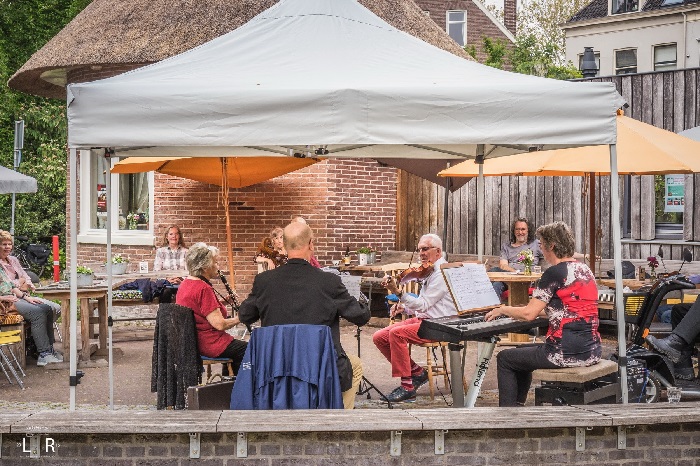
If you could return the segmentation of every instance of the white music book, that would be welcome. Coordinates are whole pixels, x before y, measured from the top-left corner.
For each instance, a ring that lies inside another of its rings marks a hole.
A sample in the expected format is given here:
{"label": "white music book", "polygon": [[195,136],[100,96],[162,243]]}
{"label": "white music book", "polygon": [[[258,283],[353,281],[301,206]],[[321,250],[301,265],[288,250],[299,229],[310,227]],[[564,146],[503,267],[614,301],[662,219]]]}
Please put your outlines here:
{"label": "white music book", "polygon": [[477,263],[455,263],[451,264],[444,264],[441,269],[447,285],[459,314],[492,309],[501,305],[500,300],[496,293],[488,276],[484,265]]}

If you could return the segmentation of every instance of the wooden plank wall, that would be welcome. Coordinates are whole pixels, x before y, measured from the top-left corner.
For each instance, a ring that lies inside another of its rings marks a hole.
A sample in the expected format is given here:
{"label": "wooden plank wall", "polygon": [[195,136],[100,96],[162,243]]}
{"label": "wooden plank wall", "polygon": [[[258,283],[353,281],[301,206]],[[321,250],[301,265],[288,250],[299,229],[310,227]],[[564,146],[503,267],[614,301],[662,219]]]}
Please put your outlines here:
{"label": "wooden plank wall", "polygon": [[[588,225],[588,181],[580,177],[486,177],[485,182],[485,254],[499,254],[501,244],[508,240],[510,226],[516,217],[525,216],[531,219],[536,226],[559,220],[571,225],[576,237],[578,251],[587,250],[590,233]],[[682,70],[596,78],[589,80],[612,82],[629,104],[625,114],[641,121],[675,132],[700,125],[700,69]],[[431,232],[443,236],[444,226],[443,216],[445,188],[399,170],[397,217],[397,250],[412,250],[423,233]],[[446,251],[462,254],[475,254],[477,250],[476,229],[476,180],[473,179],[457,191],[449,194],[447,234],[444,239]],[[622,176],[619,181],[623,197],[625,182],[630,184],[630,229],[629,238],[637,240],[655,240],[653,176]],[[612,258],[612,237],[610,177],[596,177],[596,236],[603,258]],[[696,203],[694,193],[700,192],[700,175],[686,175],[684,240],[689,241],[700,241],[700,200]],[[623,257],[636,259],[655,254],[659,247],[657,242],[652,244],[647,243],[623,244]],[[665,243],[660,239],[666,259],[680,259],[683,248],[688,246],[677,241]],[[693,256],[700,260],[700,246],[690,245]],[[618,201],[622,205],[622,196]]]}

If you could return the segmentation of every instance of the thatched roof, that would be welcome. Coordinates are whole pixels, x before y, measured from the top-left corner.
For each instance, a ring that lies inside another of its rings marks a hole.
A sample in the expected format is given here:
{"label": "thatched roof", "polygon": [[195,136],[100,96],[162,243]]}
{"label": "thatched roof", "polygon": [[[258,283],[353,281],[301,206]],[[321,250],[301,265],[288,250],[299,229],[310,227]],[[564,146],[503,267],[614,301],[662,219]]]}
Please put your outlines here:
{"label": "thatched roof", "polygon": [[[181,53],[213,39],[237,28],[277,2],[277,0],[95,0],[60,32],[38,51],[10,78],[8,85],[15,90],[46,97],[65,98],[65,82],[88,81],[113,75]],[[469,59],[468,55],[432,20],[411,0],[360,0],[360,3],[395,27],[456,55]]]}

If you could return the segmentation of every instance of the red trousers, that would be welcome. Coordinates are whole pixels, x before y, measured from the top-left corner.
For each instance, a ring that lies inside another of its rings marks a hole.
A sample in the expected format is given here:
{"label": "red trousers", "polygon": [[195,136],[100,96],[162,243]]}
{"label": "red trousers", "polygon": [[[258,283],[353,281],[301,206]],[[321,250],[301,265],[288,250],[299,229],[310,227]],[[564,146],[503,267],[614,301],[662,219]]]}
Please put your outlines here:
{"label": "red trousers", "polygon": [[415,363],[411,358],[408,349],[408,344],[418,344],[427,343],[433,341],[419,338],[417,334],[422,319],[412,318],[388,326],[376,332],[373,337],[374,343],[380,351],[392,365],[392,377],[407,377],[411,376],[411,368]]}

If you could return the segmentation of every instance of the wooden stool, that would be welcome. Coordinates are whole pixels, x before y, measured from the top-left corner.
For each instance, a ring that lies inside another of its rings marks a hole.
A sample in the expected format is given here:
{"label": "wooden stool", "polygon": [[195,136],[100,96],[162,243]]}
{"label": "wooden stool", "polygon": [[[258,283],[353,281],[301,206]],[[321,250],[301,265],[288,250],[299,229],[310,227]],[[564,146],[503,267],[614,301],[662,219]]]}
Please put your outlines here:
{"label": "wooden stool", "polygon": [[[427,373],[431,399],[434,400],[434,392],[437,382],[434,377],[442,376],[444,380],[444,386],[449,387],[448,383],[449,371],[447,361],[447,342],[431,342],[422,344],[409,345],[409,356],[411,352],[412,346],[418,346],[426,349],[426,366],[424,367]],[[436,348],[439,348],[442,356],[442,364],[435,364],[437,357],[433,358],[434,352]]]}
{"label": "wooden stool", "polygon": [[[607,401],[615,403],[620,395],[620,386],[617,376],[618,364],[609,360],[601,360],[593,366],[550,369],[540,369],[533,371],[532,378],[542,380],[542,386],[535,389],[535,405],[541,405],[547,403],[558,405],[576,404],[583,405],[598,401]],[[614,374],[614,377],[603,378]]]}
{"label": "wooden stool", "polygon": [[228,369],[229,377],[234,375],[233,367],[232,366],[233,360],[229,358],[209,358],[201,355],[202,362],[205,367],[206,371],[206,379],[205,383],[208,382],[212,375],[211,372],[211,366],[214,364],[218,364],[227,365]]}

